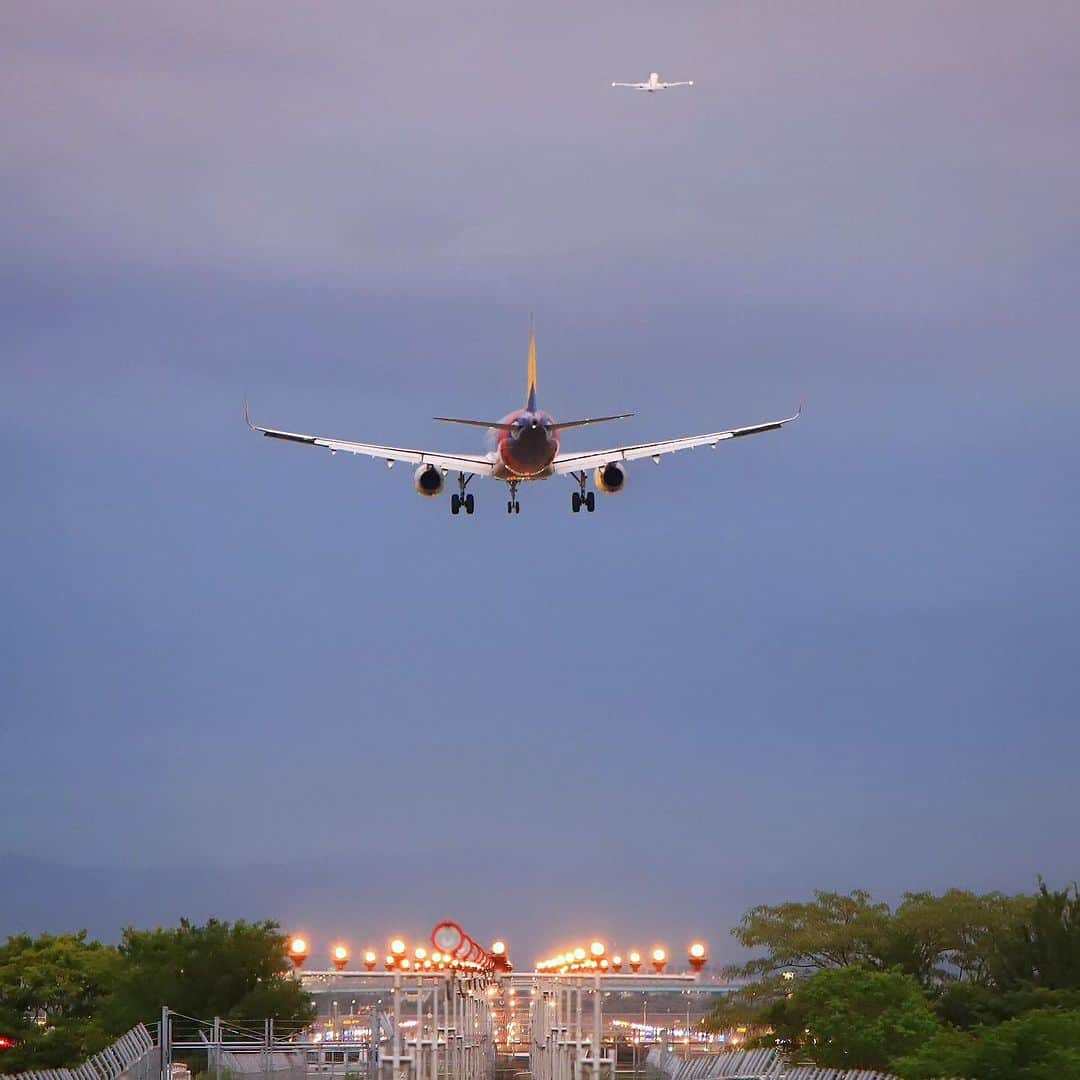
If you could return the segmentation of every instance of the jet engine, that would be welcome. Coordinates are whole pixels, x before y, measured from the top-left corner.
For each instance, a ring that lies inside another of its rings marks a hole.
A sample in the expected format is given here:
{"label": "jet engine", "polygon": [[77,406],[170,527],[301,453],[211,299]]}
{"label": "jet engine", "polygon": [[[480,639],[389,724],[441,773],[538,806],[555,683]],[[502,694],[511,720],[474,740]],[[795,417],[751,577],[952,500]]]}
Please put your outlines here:
{"label": "jet engine", "polygon": [[414,474],[414,485],[418,494],[427,497],[433,497],[438,495],[442,492],[444,485],[444,475],[438,468],[430,464],[418,466]]}
{"label": "jet engine", "polygon": [[625,465],[615,462],[609,462],[595,470],[594,478],[597,489],[607,494],[613,494],[622,491],[626,483],[627,473]]}

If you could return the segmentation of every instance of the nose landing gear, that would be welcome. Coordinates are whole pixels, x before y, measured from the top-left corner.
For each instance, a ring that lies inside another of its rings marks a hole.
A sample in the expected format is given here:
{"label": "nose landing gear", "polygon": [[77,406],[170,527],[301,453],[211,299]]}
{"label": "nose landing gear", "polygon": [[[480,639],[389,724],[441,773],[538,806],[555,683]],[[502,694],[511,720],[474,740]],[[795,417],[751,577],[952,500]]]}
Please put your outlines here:
{"label": "nose landing gear", "polygon": [[450,506],[452,515],[458,515],[462,508],[471,516],[474,512],[474,497],[472,493],[466,493],[466,487],[472,478],[472,474],[459,473],[458,481],[459,485],[459,492],[451,495]]}
{"label": "nose landing gear", "polygon": [[507,505],[507,510],[508,514],[515,514],[520,513],[520,505],[516,498],[517,489],[519,481],[511,479],[508,483],[510,495]]}
{"label": "nose landing gear", "polygon": [[587,474],[583,471],[575,474],[579,487],[579,491],[572,493],[571,502],[572,513],[579,513],[583,506],[591,514],[595,509],[595,493],[591,491],[586,492]]}

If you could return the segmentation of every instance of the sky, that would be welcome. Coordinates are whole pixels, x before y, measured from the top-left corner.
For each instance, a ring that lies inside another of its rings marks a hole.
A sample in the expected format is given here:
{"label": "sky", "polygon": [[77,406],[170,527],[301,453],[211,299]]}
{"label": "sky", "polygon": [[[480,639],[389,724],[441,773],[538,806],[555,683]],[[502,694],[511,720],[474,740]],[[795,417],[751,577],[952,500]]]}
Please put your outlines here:
{"label": "sky", "polygon": [[[480,940],[504,935],[518,964],[595,933],[624,948],[707,940],[719,960],[740,955],[728,932],[748,907],[858,887],[895,902],[906,889],[1027,890],[1076,878],[1077,649],[1080,623],[1077,403],[1080,386],[1080,10],[1073,2],[943,2],[418,4],[10,0],[0,11],[0,454],[6,464],[0,535],[0,934],[86,927],[99,936],[188,917],[275,918],[313,940],[377,944],[454,917]],[[450,451],[482,449],[481,432],[431,423],[434,414],[496,419],[524,402],[529,313],[536,313],[540,405],[560,419],[633,410],[632,422],[567,434],[568,450],[663,438],[805,413],[785,430],[631,467],[626,492],[572,516],[566,480],[524,487],[512,519],[499,486],[477,482],[475,517],[413,494],[410,470],[256,438],[241,421],[245,395],[257,422],[292,430]],[[611,89],[654,72],[695,85],[655,96]]]}

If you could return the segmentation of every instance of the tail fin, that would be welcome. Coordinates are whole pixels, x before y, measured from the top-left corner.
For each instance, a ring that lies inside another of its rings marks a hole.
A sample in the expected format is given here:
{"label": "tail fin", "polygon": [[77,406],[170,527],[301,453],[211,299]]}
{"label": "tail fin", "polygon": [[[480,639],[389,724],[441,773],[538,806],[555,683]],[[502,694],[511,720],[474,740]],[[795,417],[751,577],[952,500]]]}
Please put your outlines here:
{"label": "tail fin", "polygon": [[537,389],[536,366],[536,347],[534,323],[531,315],[530,320],[530,337],[528,357],[528,381],[526,409],[531,412],[536,411],[536,393]]}

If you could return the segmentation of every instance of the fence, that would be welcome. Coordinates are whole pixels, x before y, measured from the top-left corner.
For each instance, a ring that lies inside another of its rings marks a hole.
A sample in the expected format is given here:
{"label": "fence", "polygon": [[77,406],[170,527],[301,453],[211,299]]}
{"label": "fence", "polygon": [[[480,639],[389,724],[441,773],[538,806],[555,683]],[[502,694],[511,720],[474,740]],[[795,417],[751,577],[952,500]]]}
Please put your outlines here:
{"label": "fence", "polygon": [[0,1076],[0,1080],[160,1080],[160,1049],[144,1024],[140,1024],[115,1042],[74,1069],[60,1069],[33,1071]]}
{"label": "fence", "polygon": [[649,1052],[646,1060],[649,1067],[663,1073],[667,1080],[766,1080],[773,1077],[782,1080],[895,1080],[895,1078],[876,1071],[849,1071],[807,1066],[786,1067],[783,1057],[772,1049],[720,1052],[688,1057],[655,1048]]}

